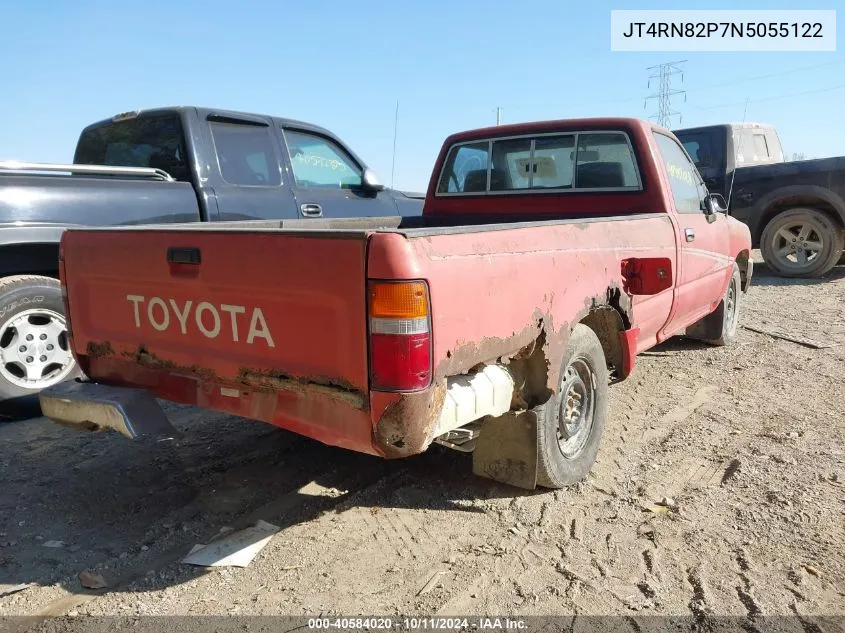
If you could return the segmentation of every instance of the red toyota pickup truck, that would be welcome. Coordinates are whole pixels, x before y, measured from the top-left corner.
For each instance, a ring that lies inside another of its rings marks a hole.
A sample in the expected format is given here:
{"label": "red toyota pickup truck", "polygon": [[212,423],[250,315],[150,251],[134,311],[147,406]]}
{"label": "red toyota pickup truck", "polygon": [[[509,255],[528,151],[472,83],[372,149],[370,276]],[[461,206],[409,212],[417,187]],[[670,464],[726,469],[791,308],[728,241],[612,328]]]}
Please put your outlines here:
{"label": "red toyota pickup truck", "polygon": [[595,460],[606,417],[610,383],[629,376],[637,354],[677,334],[722,346],[736,337],[740,302],[753,274],[749,228],[726,215],[723,197],[708,193],[691,159],[671,132],[637,119],[608,118],[553,121],[474,130],[447,137],[433,171],[422,216],[347,220],[310,220],[80,229],[66,230],[61,243],[61,274],[69,323],[68,344],[88,379],[60,384],[39,394],[43,412],[55,421],[93,430],[112,428],[131,438],[177,435],[155,398],[222,411],[264,421],[332,445],[391,459],[421,453],[435,442],[472,454],[476,474],[526,488],[567,486],[585,477]]}

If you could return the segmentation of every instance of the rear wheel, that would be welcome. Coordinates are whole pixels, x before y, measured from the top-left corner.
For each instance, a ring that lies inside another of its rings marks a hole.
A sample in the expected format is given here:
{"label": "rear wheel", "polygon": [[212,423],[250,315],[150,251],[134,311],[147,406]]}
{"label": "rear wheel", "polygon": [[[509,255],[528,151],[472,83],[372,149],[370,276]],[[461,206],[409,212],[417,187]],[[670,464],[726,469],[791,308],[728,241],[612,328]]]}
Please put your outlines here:
{"label": "rear wheel", "polygon": [[560,488],[577,483],[586,477],[595,461],[604,427],[607,408],[609,376],[606,361],[600,341],[594,332],[586,325],[578,324],[572,331],[562,364],[558,388],[553,396],[543,405],[536,408],[538,441],[537,484],[549,488]]}
{"label": "rear wheel", "polygon": [[843,229],[832,221],[825,213],[813,208],[795,208],[783,212],[774,217],[764,228],[761,238],[761,250],[765,261],[769,268],[779,275],[786,277],[819,277],[830,271],[839,262],[843,252]]}
{"label": "rear wheel", "polygon": [[717,346],[727,346],[736,341],[739,323],[742,298],[740,270],[734,262],[731,278],[721,301],[716,310],[703,318],[687,329],[685,336]]}
{"label": "rear wheel", "polygon": [[0,281],[0,401],[36,394],[45,388],[77,376],[79,372],[69,347],[66,320],[59,281],[48,277],[23,275],[8,277]]}

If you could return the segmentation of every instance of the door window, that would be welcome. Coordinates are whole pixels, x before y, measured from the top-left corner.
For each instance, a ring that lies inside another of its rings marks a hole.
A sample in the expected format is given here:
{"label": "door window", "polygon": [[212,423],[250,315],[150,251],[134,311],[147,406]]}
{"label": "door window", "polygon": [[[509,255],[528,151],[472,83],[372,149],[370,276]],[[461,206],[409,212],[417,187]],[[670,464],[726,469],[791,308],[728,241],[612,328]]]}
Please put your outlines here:
{"label": "door window", "polygon": [[220,170],[223,178],[226,182],[233,185],[275,187],[281,185],[281,176],[277,154],[274,150],[269,127],[243,124],[212,122],[210,125]]}
{"label": "door window", "polygon": [[452,147],[446,160],[438,188],[438,193],[456,193],[485,192],[487,188],[487,177],[490,143],[486,141],[457,145]]}
{"label": "door window", "polygon": [[680,213],[699,213],[703,212],[704,190],[699,173],[691,162],[682,148],[675,140],[663,134],[655,133],[655,138],[669,177],[671,188],[676,209]]}
{"label": "door window", "polygon": [[284,134],[290,156],[291,164],[297,186],[301,188],[315,188],[344,189],[361,187],[363,180],[361,167],[337,144],[323,136],[287,129]]}

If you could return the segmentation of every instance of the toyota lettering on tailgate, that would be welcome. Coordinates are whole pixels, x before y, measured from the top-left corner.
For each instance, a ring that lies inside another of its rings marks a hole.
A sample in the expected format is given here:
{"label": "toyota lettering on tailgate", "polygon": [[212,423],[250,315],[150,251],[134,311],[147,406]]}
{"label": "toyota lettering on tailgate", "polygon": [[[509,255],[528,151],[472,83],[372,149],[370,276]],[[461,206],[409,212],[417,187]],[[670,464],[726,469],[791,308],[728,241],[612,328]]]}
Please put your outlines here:
{"label": "toyota lettering on tailgate", "polygon": [[[133,306],[135,327],[140,328],[143,320],[157,331],[177,330],[185,336],[190,328],[194,328],[208,338],[215,339],[222,335],[234,342],[242,341],[243,327],[248,310],[246,306],[225,304],[216,305],[203,300],[195,304],[192,300],[178,302],[171,298],[166,300],[160,297],[147,298],[141,295],[130,294],[125,297]],[[276,347],[261,308],[256,307],[251,309],[245,342],[250,345],[257,339],[263,339],[269,348]]]}

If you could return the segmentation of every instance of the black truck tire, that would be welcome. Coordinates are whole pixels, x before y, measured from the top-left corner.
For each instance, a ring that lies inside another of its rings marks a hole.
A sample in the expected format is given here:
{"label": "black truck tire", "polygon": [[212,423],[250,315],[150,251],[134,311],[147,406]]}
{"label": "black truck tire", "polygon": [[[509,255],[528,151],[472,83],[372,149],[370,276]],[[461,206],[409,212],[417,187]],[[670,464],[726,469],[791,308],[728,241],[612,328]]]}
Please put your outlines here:
{"label": "black truck tire", "polygon": [[738,265],[734,262],[731,278],[721,301],[716,310],[686,329],[685,337],[702,341],[715,346],[726,346],[732,344],[737,338],[743,293],[741,289],[741,278]]}
{"label": "black truck tire", "polygon": [[771,219],[762,232],[760,245],[763,257],[768,267],[779,276],[797,278],[810,278],[822,276],[836,266],[843,254],[843,230],[825,212],[812,208],[794,208],[782,212]]}
{"label": "black truck tire", "polygon": [[535,408],[537,419],[537,484],[547,488],[562,488],[576,483],[586,478],[595,461],[604,427],[608,403],[609,375],[603,350],[597,335],[587,325],[579,324],[572,331],[563,359],[558,388],[555,393],[545,404]]}
{"label": "black truck tire", "polygon": [[17,275],[0,279],[0,402],[35,394],[45,388],[81,375],[68,345],[64,308],[59,280],[48,277],[29,275]]}

